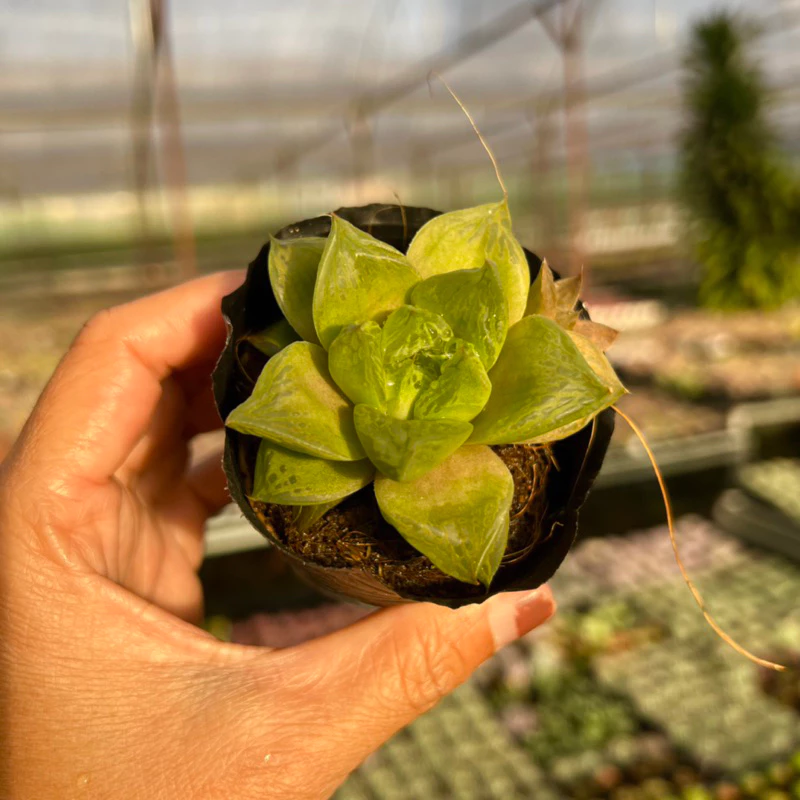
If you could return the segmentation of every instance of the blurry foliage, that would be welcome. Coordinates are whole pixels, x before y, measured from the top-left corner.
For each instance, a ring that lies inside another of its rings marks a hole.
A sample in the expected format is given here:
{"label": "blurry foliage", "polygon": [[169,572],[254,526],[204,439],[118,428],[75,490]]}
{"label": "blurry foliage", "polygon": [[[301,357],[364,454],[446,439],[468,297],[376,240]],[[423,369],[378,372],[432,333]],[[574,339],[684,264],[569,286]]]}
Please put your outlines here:
{"label": "blurry foliage", "polygon": [[535,682],[533,700],[537,718],[537,730],[527,738],[526,743],[534,758],[541,764],[546,765],[556,758],[602,747],[615,738],[634,734],[639,726],[630,702],[603,689],[588,675],[576,670],[568,671],[538,678]]}
{"label": "blurry foliage", "polygon": [[727,12],[719,12],[695,24],[686,61],[685,101],[689,122],[682,141],[682,194],[689,213],[695,254],[704,268],[699,297],[704,305],[719,308],[773,308],[800,294],[800,185],[778,152],[774,135],[765,117],[767,90],[759,68],[748,57],[747,48],[756,32],[752,26]]}

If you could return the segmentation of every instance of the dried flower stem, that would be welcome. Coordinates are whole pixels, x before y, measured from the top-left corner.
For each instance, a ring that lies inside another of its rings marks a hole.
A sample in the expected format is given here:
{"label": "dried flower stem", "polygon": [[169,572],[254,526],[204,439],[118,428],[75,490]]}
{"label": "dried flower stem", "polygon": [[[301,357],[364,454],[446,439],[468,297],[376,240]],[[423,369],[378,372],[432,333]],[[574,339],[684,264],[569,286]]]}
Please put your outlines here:
{"label": "dried flower stem", "polygon": [[629,417],[616,406],[611,406],[614,410],[629,426],[644,448],[655,473],[662,495],[664,502],[670,539],[678,567],[684,580],[708,624],[723,641],[741,655],[760,666],[777,671],[783,671],[787,668],[782,665],[763,659],[753,654],[733,640],[719,625],[707,610],[702,596],[690,578],[679,554],[674,528],[674,521],[672,509],[665,483],[652,451],[639,428]]}
{"label": "dried flower stem", "polygon": [[492,162],[497,179],[503,193],[504,199],[508,200],[508,192],[501,175],[497,161],[491,149],[486,140],[480,131],[473,117],[470,112],[446,80],[439,73],[433,72],[431,74],[438,78],[459,106],[469,121],[479,140]]}

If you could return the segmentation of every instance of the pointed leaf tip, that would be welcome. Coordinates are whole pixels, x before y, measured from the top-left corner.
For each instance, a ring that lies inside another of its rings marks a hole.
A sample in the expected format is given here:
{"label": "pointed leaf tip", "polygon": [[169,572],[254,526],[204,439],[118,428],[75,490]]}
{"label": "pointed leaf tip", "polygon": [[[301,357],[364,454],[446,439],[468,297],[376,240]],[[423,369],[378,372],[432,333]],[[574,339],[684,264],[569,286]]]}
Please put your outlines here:
{"label": "pointed leaf tip", "polygon": [[243,433],[267,439],[290,449],[331,460],[352,461],[363,459],[365,455],[353,425],[352,406],[336,387],[328,370],[326,353],[320,346],[305,342],[294,342],[270,359],[262,371],[250,397],[231,412],[226,421],[226,426]]}
{"label": "pointed leaf tip", "polygon": [[566,309],[573,310],[580,297],[582,289],[584,276],[584,269],[582,265],[580,271],[577,275],[571,276],[557,280],[554,285],[558,305]]}
{"label": "pointed leaf tip", "polygon": [[570,338],[577,348],[585,361],[609,392],[615,396],[615,401],[627,392],[608,359],[598,345],[592,340],[577,330],[567,332]]}
{"label": "pointed leaf tip", "polygon": [[432,470],[466,441],[472,432],[472,427],[469,423],[455,420],[414,420],[396,419],[365,405],[357,405],[354,412],[355,426],[363,446],[369,458],[379,471],[397,481],[416,480]]}
{"label": "pointed leaf tip", "polygon": [[314,325],[312,309],[313,297],[319,264],[326,242],[322,237],[310,237],[282,240],[271,237],[268,265],[271,286],[277,302],[284,316],[295,331],[306,341],[318,344],[319,340]]}
{"label": "pointed leaf tip", "polygon": [[358,325],[371,320],[379,320],[389,312],[404,304],[409,291],[419,280],[419,276],[402,253],[369,235],[334,214],[329,236],[320,263],[313,298],[313,319],[320,342],[327,349],[342,329],[350,324]]}
{"label": "pointed leaf tip", "polygon": [[457,270],[480,269],[488,259],[496,264],[500,275],[510,323],[516,322],[524,313],[530,277],[526,258],[522,247],[513,235],[507,201],[498,202],[446,213],[432,219],[417,232],[408,249],[408,258],[423,279]]}
{"label": "pointed leaf tip", "polygon": [[456,270],[430,277],[416,285],[411,292],[412,305],[435,312],[444,318],[458,338],[465,340],[475,347],[486,369],[493,365],[502,347],[508,329],[508,312],[499,271],[494,263],[487,261],[482,267],[475,269]]}
{"label": "pointed leaf tip", "polygon": [[492,393],[485,408],[473,421],[474,429],[470,442],[495,445],[535,441],[551,441],[560,437],[560,432],[584,419],[586,424],[595,415],[615,402],[622,395],[622,390],[611,388],[594,372],[566,331],[553,321],[540,315],[526,316],[510,330],[503,351],[489,374],[492,385]]}
{"label": "pointed leaf tip", "polygon": [[312,505],[294,506],[294,522],[296,527],[299,532],[306,532],[318,522],[324,515],[338,504],[341,500],[333,500],[333,501]]}
{"label": "pointed leaf tip", "polygon": [[331,461],[290,450],[262,439],[257,455],[254,479],[253,498],[263,502],[287,505],[312,506],[337,502],[371,483],[375,472],[374,466],[366,459],[355,461]]}
{"label": "pointed leaf tip", "polygon": [[463,582],[474,584],[481,583],[488,589],[499,567],[508,542],[509,514],[514,492],[513,478],[504,463],[490,448],[482,446],[463,446],[421,480],[401,483],[380,475],[376,478],[375,493],[382,515],[409,543],[426,556],[444,573]]}
{"label": "pointed leaf tip", "polygon": [[334,380],[347,397],[355,404],[366,404],[382,410],[386,403],[386,379],[383,359],[382,340],[382,330],[377,323],[371,321],[358,326],[346,326],[331,343],[328,356],[330,372]]}
{"label": "pointed leaf tip", "polygon": [[587,320],[578,320],[574,327],[574,332],[579,334],[588,339],[603,352],[611,347],[616,340],[619,334],[617,330],[603,324],[594,322]]}
{"label": "pointed leaf tip", "polygon": [[538,314],[554,320],[565,329],[572,329],[578,322],[580,315],[576,308],[580,295],[584,274],[556,280],[547,260],[543,260],[540,270],[529,290],[525,314],[528,316]]}

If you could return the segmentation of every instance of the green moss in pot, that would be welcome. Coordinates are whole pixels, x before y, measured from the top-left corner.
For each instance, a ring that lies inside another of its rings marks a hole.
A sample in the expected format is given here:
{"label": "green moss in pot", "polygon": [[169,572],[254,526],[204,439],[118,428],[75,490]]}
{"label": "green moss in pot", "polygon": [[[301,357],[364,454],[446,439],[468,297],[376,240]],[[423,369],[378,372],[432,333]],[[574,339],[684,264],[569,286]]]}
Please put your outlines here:
{"label": "green moss in pot", "polygon": [[521,246],[513,234],[507,201],[442,214],[428,209],[387,205],[347,208],[279,230],[250,265],[244,284],[222,301],[230,335],[213,377],[216,401],[226,425],[224,465],[232,496],[250,522],[278,548],[299,573],[324,592],[376,605],[415,600],[460,606],[502,591],[534,588],[550,578],[564,559],[576,535],[578,511],[602,463],[613,428],[613,405],[625,391],[603,353],[614,332],[590,321],[579,300],[580,278],[557,280],[544,262]]}

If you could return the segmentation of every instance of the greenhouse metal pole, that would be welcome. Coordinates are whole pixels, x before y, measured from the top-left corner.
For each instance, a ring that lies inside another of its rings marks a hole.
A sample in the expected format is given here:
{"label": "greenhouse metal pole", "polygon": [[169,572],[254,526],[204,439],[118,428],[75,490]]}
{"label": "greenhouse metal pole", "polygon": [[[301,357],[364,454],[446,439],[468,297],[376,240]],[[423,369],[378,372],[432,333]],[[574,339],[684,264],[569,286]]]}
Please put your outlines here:
{"label": "greenhouse metal pole", "polygon": [[[585,0],[566,0],[559,6],[559,16],[556,22],[544,14],[539,21],[555,46],[559,49],[562,60],[563,78],[562,99],[564,140],[566,159],[566,182],[568,215],[567,260],[569,274],[576,275],[585,268],[584,239],[589,165],[588,134],[586,123],[586,91],[583,72]],[[601,0],[593,0],[592,8],[596,9]]]}
{"label": "greenhouse metal pole", "polygon": [[[585,88],[583,78],[583,15],[584,9],[583,0],[570,1],[562,5],[562,31],[564,95],[564,128],[567,171],[567,184],[569,244],[569,273],[575,275],[585,268],[585,251],[584,244],[589,164],[587,143],[586,106]],[[573,16],[568,20],[569,12]]]}
{"label": "greenhouse metal pole", "polygon": [[351,124],[349,133],[353,162],[353,188],[354,204],[359,205],[366,204],[369,200],[369,183],[374,174],[375,164],[374,149],[374,140],[371,120],[360,115]]}
{"label": "greenhouse metal pole", "polygon": [[[406,97],[426,82],[432,74],[441,73],[459,64],[516,32],[524,25],[539,18],[550,10],[560,5],[566,0],[539,0],[535,2],[525,0],[486,24],[475,29],[438,53],[411,66],[383,88],[365,92],[354,99],[344,115],[346,120],[360,117],[369,118]],[[339,131],[326,129],[292,147],[283,154],[279,162],[281,168],[288,161],[298,161],[326,146]]]}
{"label": "greenhouse metal pole", "polygon": [[167,24],[167,0],[129,0],[131,33],[136,53],[132,113],[134,178],[138,202],[141,234],[147,260],[151,266],[152,238],[149,216],[148,187],[152,165],[151,146],[155,118],[162,126],[163,139],[162,164],[165,173],[168,204],[172,222],[175,259],[180,277],[186,279],[196,274],[196,255],[193,226],[189,206],[186,169],[174,68]]}
{"label": "greenhouse metal pole", "polygon": [[150,0],[152,17],[159,34],[160,51],[158,55],[161,68],[161,82],[158,107],[163,135],[163,163],[172,222],[175,256],[182,279],[188,279],[197,273],[196,249],[188,188],[188,179],[182,132],[179,101],[168,22],[168,0]]}
{"label": "greenhouse metal pole", "polygon": [[130,123],[132,142],[132,169],[137,206],[140,246],[139,258],[143,261],[144,268],[149,271],[155,260],[149,213],[148,193],[151,165],[151,150],[156,60],[155,56],[157,48],[150,7],[148,0],[129,0],[129,17],[131,36],[134,48],[134,72],[130,113]]}

